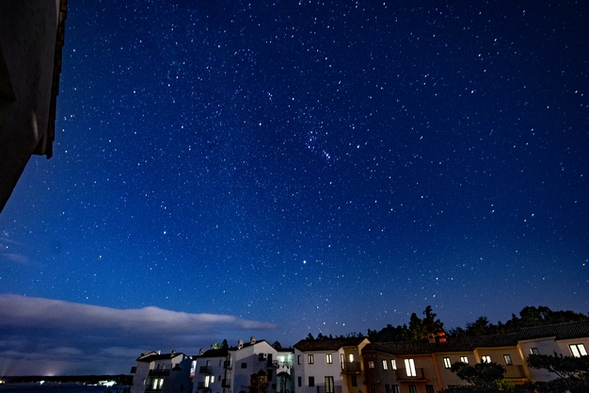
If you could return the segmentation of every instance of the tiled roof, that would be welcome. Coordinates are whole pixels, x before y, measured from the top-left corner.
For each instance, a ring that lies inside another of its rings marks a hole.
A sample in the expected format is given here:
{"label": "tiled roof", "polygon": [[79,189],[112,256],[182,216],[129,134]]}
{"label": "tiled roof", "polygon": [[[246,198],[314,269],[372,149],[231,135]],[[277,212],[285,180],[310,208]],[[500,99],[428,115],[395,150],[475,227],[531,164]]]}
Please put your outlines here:
{"label": "tiled roof", "polygon": [[[270,345],[266,340],[262,339],[263,340],[258,340],[256,341],[252,344],[250,341],[244,342],[242,348],[244,348],[258,344],[263,342],[268,344],[269,345]],[[238,346],[234,346],[229,348],[231,350],[238,350]]]}
{"label": "tiled roof", "polygon": [[342,347],[350,347],[357,346],[363,342],[367,338],[343,338],[341,339],[322,339],[310,340],[306,339],[300,341],[294,345],[294,348],[298,349],[302,351],[315,351],[330,350],[335,351]]}
{"label": "tiled roof", "polygon": [[139,357],[135,361],[142,362],[150,362],[158,360],[172,359],[178,356],[188,356],[181,352],[177,352],[164,354],[161,354],[157,352],[147,352],[149,353],[144,353]]}
{"label": "tiled roof", "polygon": [[561,340],[585,337],[589,337],[589,321],[582,321],[578,322],[570,322],[558,324],[524,328],[519,334],[521,340],[525,340],[546,337],[555,337],[556,340]]}
{"label": "tiled roof", "polygon": [[206,351],[201,355],[196,356],[200,358],[219,357],[226,357],[228,354],[228,350],[226,347],[225,349],[221,348],[219,349],[210,349]]}

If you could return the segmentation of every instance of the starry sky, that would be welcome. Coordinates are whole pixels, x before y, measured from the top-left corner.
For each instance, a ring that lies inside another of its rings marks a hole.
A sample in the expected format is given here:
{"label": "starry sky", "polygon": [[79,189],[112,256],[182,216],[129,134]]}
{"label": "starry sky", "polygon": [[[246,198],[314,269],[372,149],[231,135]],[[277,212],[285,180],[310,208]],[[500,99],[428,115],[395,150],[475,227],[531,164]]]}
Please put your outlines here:
{"label": "starry sky", "polygon": [[[462,326],[480,316],[503,322],[527,305],[589,313],[589,99],[589,4],[584,1],[448,1],[288,0],[247,2],[242,0],[154,1],[79,0],[68,4],[53,159],[33,156],[0,217],[0,327],[0,373],[42,373],[127,372],[141,351],[174,349],[192,354],[216,341],[258,338],[291,346],[310,332],[337,335],[408,323],[409,315],[431,305],[447,328]],[[39,367],[30,371],[31,358]]]}

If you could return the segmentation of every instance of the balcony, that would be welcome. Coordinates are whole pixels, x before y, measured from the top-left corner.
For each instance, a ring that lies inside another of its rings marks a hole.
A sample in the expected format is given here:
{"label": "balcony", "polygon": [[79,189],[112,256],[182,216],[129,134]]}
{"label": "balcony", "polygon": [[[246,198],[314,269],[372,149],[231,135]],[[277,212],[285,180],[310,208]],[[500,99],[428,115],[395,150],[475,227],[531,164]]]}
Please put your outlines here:
{"label": "balcony", "polygon": [[228,360],[230,361],[224,361],[223,366],[226,369],[232,369],[233,365],[232,361]]}
{"label": "balcony", "polygon": [[148,374],[150,376],[160,377],[165,376],[169,376],[170,374],[170,369],[156,369],[154,370],[150,370]]}
{"label": "balcony", "polygon": [[316,387],[317,393],[342,393],[342,386],[333,386],[333,390],[331,392],[327,391],[325,386],[318,386]]}
{"label": "balcony", "polygon": [[343,367],[342,373],[355,373],[353,374],[361,373],[361,363],[358,361],[350,362],[346,361],[344,364],[344,369]]}
{"label": "balcony", "polygon": [[202,374],[211,374],[212,367],[210,366],[201,366],[199,369],[199,373]]}
{"label": "balcony", "polygon": [[525,374],[525,373],[523,365],[504,365],[506,372],[504,375],[505,380],[506,379],[516,379],[527,378]]}
{"label": "balcony", "polygon": [[427,381],[427,379],[424,374],[424,369],[422,368],[416,368],[415,371],[416,371],[415,376],[408,376],[405,369],[400,368],[396,370],[396,379],[400,382],[422,381]]}

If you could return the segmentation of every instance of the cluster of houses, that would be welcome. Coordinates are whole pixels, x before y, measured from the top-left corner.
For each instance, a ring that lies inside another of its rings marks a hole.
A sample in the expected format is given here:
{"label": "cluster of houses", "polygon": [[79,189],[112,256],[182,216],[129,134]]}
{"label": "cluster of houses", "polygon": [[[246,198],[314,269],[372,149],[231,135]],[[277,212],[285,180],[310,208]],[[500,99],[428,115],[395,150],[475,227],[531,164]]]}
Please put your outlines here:
{"label": "cluster of houses", "polygon": [[337,338],[307,339],[297,342],[292,348],[276,349],[266,341],[251,337],[247,343],[240,339],[235,347],[214,346],[193,356],[174,351],[170,353],[150,352],[141,355],[132,371],[134,375],[131,393],[433,393],[454,385],[466,385],[450,369],[452,364],[459,361],[470,364],[493,362],[503,365],[506,370],[505,379],[517,383],[552,380],[557,376],[546,371],[529,368],[526,361],[528,354],[558,354],[577,357],[586,356],[589,348],[589,320],[534,327],[523,329],[518,333],[488,336],[465,337],[447,340],[443,334],[430,335],[429,342],[371,342],[366,338]]}

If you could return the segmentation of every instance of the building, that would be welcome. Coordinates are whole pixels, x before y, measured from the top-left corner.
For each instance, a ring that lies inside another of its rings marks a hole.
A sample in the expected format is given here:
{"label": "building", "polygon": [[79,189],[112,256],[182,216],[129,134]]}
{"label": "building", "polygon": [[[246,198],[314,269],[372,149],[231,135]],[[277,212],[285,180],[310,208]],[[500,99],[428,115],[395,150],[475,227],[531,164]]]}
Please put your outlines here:
{"label": "building", "polygon": [[[207,351],[202,351],[196,358],[193,389],[193,393],[276,393],[279,386],[277,379],[277,369],[286,370],[287,352],[281,352],[285,359],[281,368],[277,357],[278,351],[264,340],[257,341],[253,335],[247,343],[240,339],[237,346],[225,349],[219,348],[212,348]],[[284,387],[284,381],[280,384]]]}
{"label": "building", "polygon": [[294,348],[283,348],[278,350],[277,349],[276,361],[274,361],[277,368],[276,371],[276,393],[287,393],[294,392]]}
{"label": "building", "polygon": [[61,51],[64,41],[67,0],[3,0],[0,4],[0,212],[5,205],[32,154],[45,155],[48,159],[53,155],[52,144],[54,137],[55,113],[61,67]]}
{"label": "building", "polygon": [[550,355],[554,353],[565,356],[586,356],[589,345],[589,321],[583,321],[534,327],[523,329],[519,332],[508,334],[457,338],[436,342],[394,342],[372,343],[363,348],[362,352],[365,365],[365,378],[370,393],[432,393],[452,386],[469,384],[459,379],[451,369],[452,364],[459,362],[471,364],[494,362],[500,364],[506,369],[504,379],[516,384],[527,382],[554,380],[556,376],[544,370],[537,370],[527,367],[527,357],[532,353]]}
{"label": "building", "polygon": [[364,381],[364,366],[362,360],[362,349],[370,342],[365,338],[350,338],[338,339],[322,338],[314,340],[303,340],[294,345],[295,366],[294,377],[296,378],[294,388],[296,393],[367,393]]}
{"label": "building", "polygon": [[167,354],[162,354],[158,351],[144,353],[135,360],[137,365],[130,370],[134,375],[131,389],[131,393],[190,393],[192,389],[191,371],[192,359],[187,355],[173,351]]}

